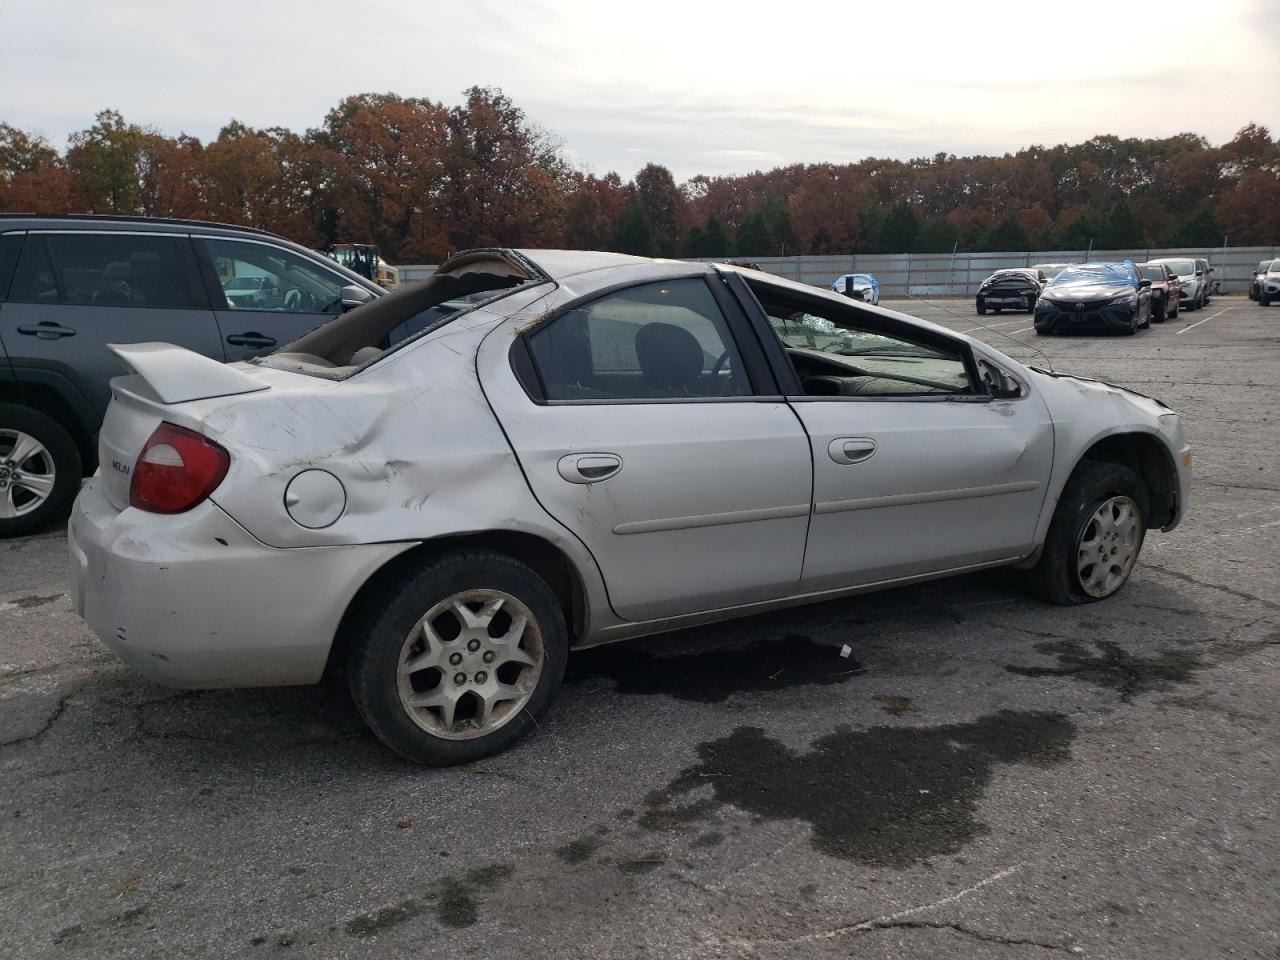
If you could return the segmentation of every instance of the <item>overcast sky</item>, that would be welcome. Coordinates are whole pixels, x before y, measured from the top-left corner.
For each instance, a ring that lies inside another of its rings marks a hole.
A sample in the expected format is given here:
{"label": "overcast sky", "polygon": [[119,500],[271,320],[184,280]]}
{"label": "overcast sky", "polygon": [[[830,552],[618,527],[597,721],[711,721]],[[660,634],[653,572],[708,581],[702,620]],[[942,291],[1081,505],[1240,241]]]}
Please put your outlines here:
{"label": "overcast sky", "polygon": [[374,0],[0,0],[0,120],[45,134],[57,147],[103,108],[116,108],[131,122],[210,140],[231,117],[253,126],[314,127],[345,94],[386,91],[455,103],[472,84],[499,86],[535,121],[560,138],[571,160],[600,174],[613,169],[628,177],[649,160],[664,163],[682,180],[697,173],[740,173],[787,163],[1012,151],[1026,145],[1077,141],[1097,133],[1154,137],[1192,130],[1219,144],[1250,120],[1280,131],[1280,3],[1275,0],[1165,0],[1146,6],[1094,0],[1039,5],[1023,0],[831,2],[564,2],[477,0],[445,3]]}

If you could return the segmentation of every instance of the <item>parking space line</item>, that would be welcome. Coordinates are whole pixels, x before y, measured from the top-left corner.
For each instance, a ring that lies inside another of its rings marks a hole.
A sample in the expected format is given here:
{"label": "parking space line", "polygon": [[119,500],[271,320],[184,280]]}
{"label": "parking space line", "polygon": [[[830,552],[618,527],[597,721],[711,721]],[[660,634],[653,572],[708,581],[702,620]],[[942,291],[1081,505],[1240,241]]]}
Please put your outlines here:
{"label": "parking space line", "polygon": [[1189,325],[1175,332],[1175,335],[1180,335],[1202,324],[1218,317],[1229,311],[1232,307],[1228,307],[1211,316],[1205,318],[1195,323]]}
{"label": "parking space line", "polygon": [[986,324],[982,324],[959,332],[963,334],[967,334],[978,330],[987,329],[993,329],[1005,326],[1014,325],[1026,321],[1021,319],[999,323]]}

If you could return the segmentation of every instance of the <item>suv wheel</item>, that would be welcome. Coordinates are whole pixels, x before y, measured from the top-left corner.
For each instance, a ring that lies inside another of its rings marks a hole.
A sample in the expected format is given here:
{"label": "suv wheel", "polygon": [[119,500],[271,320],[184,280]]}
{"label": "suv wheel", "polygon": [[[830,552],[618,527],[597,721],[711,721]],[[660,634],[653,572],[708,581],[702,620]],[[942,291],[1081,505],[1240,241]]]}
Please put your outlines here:
{"label": "suv wheel", "polygon": [[1148,496],[1144,484],[1132,470],[1118,464],[1087,461],[1081,464],[1068,482],[1058,502],[1041,556],[1035,566],[1024,573],[1028,588],[1040,598],[1063,606],[1099,601],[1116,593],[1127,581],[1135,565],[1145,536]]}
{"label": "suv wheel", "polygon": [[45,414],[27,407],[0,403],[0,538],[13,537],[33,532],[51,523],[64,520],[79,488],[82,475],[81,457],[73,439],[59,423]]}
{"label": "suv wheel", "polygon": [[449,765],[474,761],[504,749],[531,732],[563,679],[568,649],[568,637],[563,612],[553,591],[535,571],[514,559],[497,553],[471,551],[449,554],[426,563],[412,575],[373,592],[351,623],[356,637],[349,669],[349,685],[357,708],[374,734],[401,757],[431,765]]}

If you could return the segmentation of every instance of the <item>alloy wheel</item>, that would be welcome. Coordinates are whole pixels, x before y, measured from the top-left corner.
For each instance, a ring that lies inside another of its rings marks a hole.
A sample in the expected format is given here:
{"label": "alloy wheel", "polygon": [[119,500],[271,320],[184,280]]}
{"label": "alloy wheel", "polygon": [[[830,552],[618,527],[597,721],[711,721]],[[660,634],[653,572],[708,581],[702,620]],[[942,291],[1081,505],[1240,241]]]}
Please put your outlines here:
{"label": "alloy wheel", "polygon": [[1077,549],[1077,576],[1081,587],[1090,597],[1103,598],[1112,594],[1125,582],[1135,563],[1138,554],[1141,529],[1141,515],[1137,504],[1128,496],[1115,496],[1105,501],[1095,510],[1082,530]]}
{"label": "alloy wheel", "polygon": [[17,430],[0,428],[0,519],[9,519],[27,515],[38,509],[48,500],[55,487],[56,471],[52,454],[41,442],[31,435]]}
{"label": "alloy wheel", "polygon": [[497,590],[481,589],[459,592],[434,605],[407,635],[400,653],[397,681],[401,705],[416,724],[433,736],[453,740],[475,739],[492,733],[516,717],[536,689],[545,658],[542,633],[532,611],[515,597]]}

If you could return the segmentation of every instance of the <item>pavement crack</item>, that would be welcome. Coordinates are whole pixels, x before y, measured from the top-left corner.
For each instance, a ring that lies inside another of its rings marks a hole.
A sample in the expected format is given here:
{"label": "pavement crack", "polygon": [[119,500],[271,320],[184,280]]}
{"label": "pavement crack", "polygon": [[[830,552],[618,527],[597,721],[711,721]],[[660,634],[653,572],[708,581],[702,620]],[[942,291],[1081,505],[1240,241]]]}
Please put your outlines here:
{"label": "pavement crack", "polygon": [[0,748],[37,740],[46,734],[61,717],[68,703],[79,691],[78,686],[59,698],[53,710],[40,728],[29,734],[0,741]]}
{"label": "pavement crack", "polygon": [[937,922],[905,920],[888,923],[869,922],[848,932],[855,934],[888,929],[921,930],[950,930],[965,936],[982,942],[1006,945],[1031,946],[1043,949],[1071,953],[1075,952],[1067,943],[1024,938],[1010,937],[973,929],[956,922]]}
{"label": "pavement crack", "polygon": [[1250,593],[1222,585],[1202,580],[1187,574],[1152,563],[1147,562],[1142,565],[1144,569],[1158,572],[1177,580],[1220,592],[1261,605],[1272,610],[1280,610],[1280,604],[1274,602]]}

